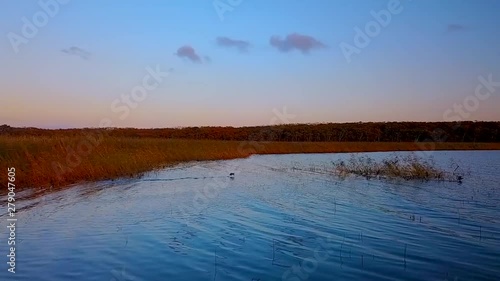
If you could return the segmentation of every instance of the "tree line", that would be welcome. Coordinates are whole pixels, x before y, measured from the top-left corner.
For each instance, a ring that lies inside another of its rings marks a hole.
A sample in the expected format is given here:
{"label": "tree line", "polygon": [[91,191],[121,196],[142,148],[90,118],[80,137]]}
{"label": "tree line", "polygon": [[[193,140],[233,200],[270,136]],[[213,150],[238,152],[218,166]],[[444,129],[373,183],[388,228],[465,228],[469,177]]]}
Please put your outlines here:
{"label": "tree line", "polygon": [[16,128],[5,125],[0,126],[0,135],[55,136],[53,135],[70,136],[88,134],[97,131],[111,136],[124,137],[143,137],[156,138],[220,140],[255,141],[316,142],[426,142],[500,142],[500,122],[478,122],[468,121],[466,122],[375,122],[341,123],[289,124],[268,126],[226,127],[209,126],[205,127],[161,128],[144,129],[134,128],[98,128],[64,129]]}

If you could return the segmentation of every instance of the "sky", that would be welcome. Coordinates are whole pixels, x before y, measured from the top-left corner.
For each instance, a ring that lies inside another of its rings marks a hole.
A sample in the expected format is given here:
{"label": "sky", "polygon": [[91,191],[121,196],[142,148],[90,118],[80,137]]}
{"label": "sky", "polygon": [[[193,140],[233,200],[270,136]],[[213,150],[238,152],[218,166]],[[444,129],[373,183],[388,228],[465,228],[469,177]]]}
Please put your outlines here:
{"label": "sky", "polygon": [[500,121],[500,1],[492,0],[376,0],[370,1],[334,0],[187,0],[152,1],[44,0],[37,1],[13,0],[0,3],[0,74],[1,96],[0,124],[48,128],[109,127],[251,126],[284,123],[399,121],[451,121],[474,120]]}

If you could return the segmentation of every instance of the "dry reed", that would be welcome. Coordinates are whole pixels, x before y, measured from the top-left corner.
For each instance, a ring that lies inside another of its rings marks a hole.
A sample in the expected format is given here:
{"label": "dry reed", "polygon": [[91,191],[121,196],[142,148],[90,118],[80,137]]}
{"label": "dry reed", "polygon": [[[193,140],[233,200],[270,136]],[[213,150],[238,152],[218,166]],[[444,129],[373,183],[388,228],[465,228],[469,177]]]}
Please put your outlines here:
{"label": "dry reed", "polygon": [[[420,143],[346,142],[252,142],[230,141],[200,140],[182,140],[172,139],[99,136],[86,136],[82,134],[70,136],[45,136],[41,137],[25,136],[0,136],[0,167],[3,171],[7,171],[7,167],[16,167],[16,189],[57,187],[61,187],[80,182],[113,179],[124,177],[135,177],[149,171],[182,162],[190,161],[219,160],[248,157],[253,154],[318,153],[337,152],[400,151],[414,151],[422,148]],[[433,149],[442,150],[500,149],[500,143],[435,143]],[[0,180],[1,189],[0,194],[5,194],[7,182],[5,173],[5,180]],[[386,166],[386,170],[390,171],[390,166]]]}

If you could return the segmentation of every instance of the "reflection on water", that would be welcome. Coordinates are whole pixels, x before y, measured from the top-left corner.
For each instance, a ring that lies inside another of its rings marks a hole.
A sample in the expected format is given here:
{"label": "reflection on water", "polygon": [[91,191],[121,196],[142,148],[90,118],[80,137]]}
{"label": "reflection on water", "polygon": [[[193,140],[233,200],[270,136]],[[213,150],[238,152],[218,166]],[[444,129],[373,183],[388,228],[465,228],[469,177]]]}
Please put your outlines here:
{"label": "reflection on water", "polygon": [[[344,154],[269,155],[236,160],[192,163],[152,174],[142,179],[95,183],[73,188],[18,202],[17,255],[16,279],[4,268],[0,273],[1,280],[294,280],[497,280],[500,275],[500,192],[498,188],[500,163],[500,152],[435,152],[432,157],[445,168],[451,157],[471,169],[471,175],[462,183],[369,180],[361,178],[340,179],[330,175],[293,167],[326,166],[333,160],[350,157]],[[388,153],[370,153],[371,158],[384,157]],[[7,242],[0,244],[1,253],[7,254]],[[1,220],[6,221],[6,210],[2,209]],[[1,241],[6,241],[6,232],[1,232]],[[232,171],[236,174],[234,178],[228,176]]]}

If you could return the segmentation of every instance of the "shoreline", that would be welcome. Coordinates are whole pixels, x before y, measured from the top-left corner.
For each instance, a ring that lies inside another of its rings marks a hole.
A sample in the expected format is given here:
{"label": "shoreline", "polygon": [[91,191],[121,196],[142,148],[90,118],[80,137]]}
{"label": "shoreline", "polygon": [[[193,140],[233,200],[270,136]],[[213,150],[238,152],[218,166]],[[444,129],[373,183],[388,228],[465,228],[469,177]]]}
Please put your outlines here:
{"label": "shoreline", "polygon": [[[445,142],[441,143],[403,142],[266,142],[203,140],[116,137],[104,136],[94,143],[85,136],[46,137],[0,136],[0,159],[4,170],[10,167],[15,167],[17,172],[16,190],[37,189],[43,190],[48,188],[61,189],[74,184],[104,180],[138,177],[145,173],[177,164],[190,161],[221,160],[244,158],[254,155],[276,154],[341,153],[408,151],[500,150],[500,143],[461,143]],[[2,189],[0,195],[4,195],[7,188],[7,180],[0,182]]]}

